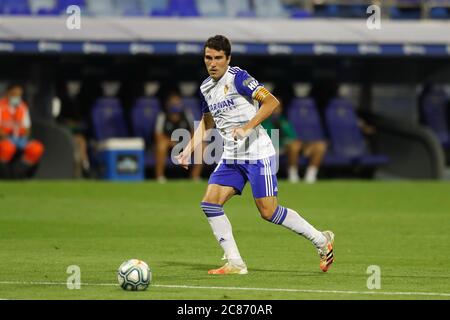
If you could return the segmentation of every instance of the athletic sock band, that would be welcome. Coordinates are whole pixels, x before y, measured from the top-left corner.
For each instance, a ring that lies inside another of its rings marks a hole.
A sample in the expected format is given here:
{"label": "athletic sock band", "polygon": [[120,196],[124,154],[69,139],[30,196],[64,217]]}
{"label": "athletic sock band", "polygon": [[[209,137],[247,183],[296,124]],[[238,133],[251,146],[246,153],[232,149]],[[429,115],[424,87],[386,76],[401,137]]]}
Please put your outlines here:
{"label": "athletic sock band", "polygon": [[282,224],[286,217],[287,213],[287,209],[285,207],[278,205],[273,215],[269,221],[275,224]]}
{"label": "athletic sock band", "polygon": [[201,207],[207,217],[215,217],[219,216],[224,215],[224,211],[222,206],[217,204],[207,203],[209,202],[201,202]]}

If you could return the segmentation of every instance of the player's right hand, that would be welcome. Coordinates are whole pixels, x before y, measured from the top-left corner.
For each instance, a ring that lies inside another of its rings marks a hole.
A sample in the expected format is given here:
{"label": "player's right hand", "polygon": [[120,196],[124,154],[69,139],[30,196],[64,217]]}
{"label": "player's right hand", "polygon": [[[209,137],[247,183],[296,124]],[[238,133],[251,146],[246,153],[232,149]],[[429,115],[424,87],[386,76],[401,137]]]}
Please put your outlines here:
{"label": "player's right hand", "polygon": [[188,157],[187,157],[181,153],[179,155],[175,156],[175,158],[177,162],[176,164],[180,165],[183,168],[187,170],[189,166],[189,164]]}

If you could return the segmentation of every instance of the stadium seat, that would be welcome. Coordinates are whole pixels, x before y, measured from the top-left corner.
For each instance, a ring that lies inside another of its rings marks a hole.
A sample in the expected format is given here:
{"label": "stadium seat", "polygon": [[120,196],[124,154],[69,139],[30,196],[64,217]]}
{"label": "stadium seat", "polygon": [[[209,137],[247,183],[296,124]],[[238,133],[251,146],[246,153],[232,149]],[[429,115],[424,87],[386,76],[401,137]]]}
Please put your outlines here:
{"label": "stadium seat", "polygon": [[116,4],[116,8],[117,12],[121,15],[128,16],[141,16],[145,14],[144,8],[142,7],[141,2],[142,1],[136,0],[129,0],[125,1],[117,1]]}
{"label": "stadium seat", "polygon": [[390,15],[391,19],[403,20],[410,19],[420,19],[422,14],[421,1],[419,0],[397,0],[395,6],[390,8]]}
{"label": "stadium seat", "polygon": [[[291,102],[288,108],[288,118],[294,127],[298,137],[302,142],[323,141],[326,139],[322,126],[321,120],[315,104],[314,100],[310,98],[294,98]],[[351,161],[347,158],[334,153],[333,150],[329,149],[326,154],[323,160],[323,166],[343,166],[350,165]],[[300,164],[305,165],[305,159],[302,158]]]}
{"label": "stadium seat", "polygon": [[139,98],[134,105],[131,111],[131,117],[132,131],[133,135],[139,137],[143,138],[146,143],[145,164],[148,168],[155,165],[155,159],[154,155],[152,151],[149,147],[152,143],[156,125],[157,116],[161,108],[159,101],[155,98]]}
{"label": "stadium seat", "polygon": [[98,16],[114,16],[118,13],[115,5],[114,0],[86,0],[86,6],[87,12],[89,15]]}
{"label": "stadium seat", "polygon": [[145,140],[147,145],[151,145],[150,144],[153,138],[153,134],[155,129],[157,116],[161,108],[158,99],[154,98],[139,98],[134,105],[131,111],[131,116],[132,132],[134,136],[140,137]]}
{"label": "stadium seat", "polygon": [[286,11],[283,7],[280,1],[281,0],[254,0],[254,4],[255,12],[257,17],[268,18],[284,18],[288,15]]}
{"label": "stadium seat", "polygon": [[86,1],[84,0],[58,0],[57,6],[59,11],[63,13],[65,13],[65,12],[68,6],[75,5],[79,7],[83,10],[85,9],[86,5]]}
{"label": "stadium seat", "polygon": [[226,0],[224,1],[225,11],[228,17],[254,17],[255,13],[251,8],[249,0]]}
{"label": "stadium seat", "polygon": [[429,13],[429,17],[432,19],[450,19],[450,7],[434,7],[430,9]]}
{"label": "stadium seat", "polygon": [[27,0],[4,0],[0,2],[1,10],[2,14],[11,15],[31,15],[31,11]]}
{"label": "stadium seat", "polygon": [[196,0],[196,2],[200,15],[206,17],[223,17],[227,14],[226,13],[223,2],[219,0]]}
{"label": "stadium seat", "polygon": [[421,108],[423,119],[426,125],[433,130],[440,142],[444,148],[450,148],[450,137],[449,130],[447,122],[447,104],[449,100],[444,90],[437,88],[433,88],[424,98]]}
{"label": "stadium seat", "polygon": [[168,1],[170,0],[141,0],[141,2],[142,10],[146,13],[150,15],[152,15],[154,11],[156,12],[160,12],[167,11],[168,9]]}
{"label": "stadium seat", "polygon": [[57,12],[56,8],[57,6],[57,1],[55,0],[33,0],[35,1],[30,1],[29,5],[30,9],[33,14],[47,14],[47,12]]}
{"label": "stadium seat", "polygon": [[91,112],[93,128],[94,138],[97,140],[104,140],[109,138],[122,137],[128,137],[128,131],[121,104],[117,98],[99,98],[94,105]]}
{"label": "stadium seat", "polygon": [[191,112],[193,117],[195,121],[200,121],[202,117],[202,113],[200,108],[200,104],[198,99],[193,97],[183,97],[182,100],[185,107]]}
{"label": "stadium seat", "polygon": [[383,165],[389,163],[389,158],[384,155],[374,155],[370,153],[367,147],[363,136],[358,126],[357,118],[352,105],[348,100],[341,98],[334,98],[327,107],[325,114],[327,126],[334,152],[338,155],[349,159],[355,164],[363,166],[370,166],[370,167]]}

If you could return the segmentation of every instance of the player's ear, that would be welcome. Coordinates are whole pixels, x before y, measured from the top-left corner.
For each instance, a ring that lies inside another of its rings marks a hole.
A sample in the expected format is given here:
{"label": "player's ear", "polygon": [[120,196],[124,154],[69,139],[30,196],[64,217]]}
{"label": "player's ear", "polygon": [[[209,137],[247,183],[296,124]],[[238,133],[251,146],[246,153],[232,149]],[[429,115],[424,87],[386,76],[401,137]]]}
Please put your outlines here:
{"label": "player's ear", "polygon": [[227,63],[230,64],[231,59],[231,55],[227,57]]}

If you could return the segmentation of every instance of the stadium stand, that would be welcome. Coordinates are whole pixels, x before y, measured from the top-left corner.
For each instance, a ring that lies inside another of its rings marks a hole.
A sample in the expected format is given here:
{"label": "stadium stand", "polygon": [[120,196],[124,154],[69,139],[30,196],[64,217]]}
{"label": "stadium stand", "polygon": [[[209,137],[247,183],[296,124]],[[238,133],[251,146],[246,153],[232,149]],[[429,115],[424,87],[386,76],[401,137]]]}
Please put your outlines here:
{"label": "stadium stand", "polygon": [[[84,13],[93,16],[128,16],[179,17],[225,17],[234,18],[238,17],[269,18],[308,18],[312,17],[333,18],[367,18],[367,6],[374,4],[380,5],[380,1],[364,0],[326,0],[320,1],[306,0],[192,0],[2,0],[0,4],[0,13],[7,15],[39,15],[44,16],[64,14],[66,9],[69,5],[78,5]],[[450,19],[450,0],[432,0],[428,1],[414,0],[389,0],[382,3],[385,18],[390,18],[394,20],[415,20],[423,18],[436,19]]]}

